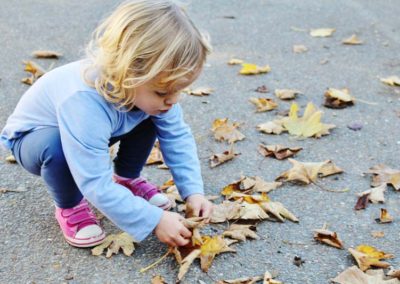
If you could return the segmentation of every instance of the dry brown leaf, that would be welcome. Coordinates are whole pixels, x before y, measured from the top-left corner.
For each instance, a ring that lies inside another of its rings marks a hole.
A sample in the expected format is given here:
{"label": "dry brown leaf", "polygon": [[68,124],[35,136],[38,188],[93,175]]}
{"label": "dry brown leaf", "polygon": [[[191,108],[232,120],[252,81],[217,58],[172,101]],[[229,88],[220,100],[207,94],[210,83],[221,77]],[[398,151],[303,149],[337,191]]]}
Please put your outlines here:
{"label": "dry brown leaf", "polygon": [[380,217],[376,219],[375,220],[379,223],[381,224],[386,223],[391,223],[394,219],[387,211],[386,209],[382,208],[381,207],[380,216]]}
{"label": "dry brown leaf", "polygon": [[240,124],[235,122],[236,123],[232,123],[228,121],[228,118],[224,118],[222,119],[215,119],[212,126],[211,130],[214,132],[214,136],[217,141],[226,141],[231,144],[244,139],[245,137],[241,132],[237,130]]}
{"label": "dry brown leaf", "polygon": [[310,34],[313,37],[328,37],[332,36],[332,34],[337,30],[334,28],[321,28],[319,29],[311,29]]}
{"label": "dry brown leaf", "polygon": [[332,281],[336,283],[343,284],[400,284],[400,281],[396,279],[384,280],[384,273],[382,269],[376,270],[369,270],[365,273],[356,266],[352,266],[341,273],[336,277]]}
{"label": "dry brown leaf", "polygon": [[261,124],[257,125],[257,129],[262,132],[269,134],[281,134],[281,133],[286,130],[284,129],[282,120],[274,120]]}
{"label": "dry brown leaf", "polygon": [[62,54],[54,51],[46,50],[37,50],[32,53],[32,57],[33,56],[37,58],[53,58],[57,59],[62,56]]}
{"label": "dry brown leaf", "polygon": [[244,61],[240,59],[237,59],[233,58],[229,60],[228,64],[231,65],[238,65],[243,63]]}
{"label": "dry brown leaf", "polygon": [[297,161],[293,159],[289,158],[289,160],[293,166],[290,170],[283,172],[280,176],[276,178],[277,182],[282,180],[288,182],[288,181],[293,182],[297,182],[307,184],[309,184],[316,181],[319,175],[321,177],[343,172],[342,170],[334,165],[332,161],[328,160],[321,162],[317,163],[311,162],[305,163]]}
{"label": "dry brown leaf", "polygon": [[223,201],[223,203],[214,205],[213,211],[212,213],[210,222],[213,223],[219,223],[235,219],[239,219],[242,214],[243,209],[242,205],[238,202]]}
{"label": "dry brown leaf", "polygon": [[156,141],[146,162],[146,165],[161,164],[165,163],[160,149],[159,143],[160,142]]}
{"label": "dry brown leaf", "polygon": [[358,199],[354,208],[355,210],[359,210],[364,209],[367,207],[368,203],[368,201],[369,193],[366,194],[362,195],[358,198]]}
{"label": "dry brown leaf", "polygon": [[387,276],[395,278],[400,279],[400,269],[396,270],[392,268],[388,271]]}
{"label": "dry brown leaf", "polygon": [[379,164],[369,169],[371,170],[367,171],[367,173],[369,173],[373,174],[372,179],[371,185],[375,187],[375,186],[379,186],[384,183],[392,185],[396,190],[400,190],[400,170],[390,168],[383,164]]}
{"label": "dry brown leaf", "polygon": [[277,108],[278,106],[278,105],[274,100],[267,98],[254,98],[254,97],[249,99],[251,103],[253,103],[257,108],[256,112],[263,112],[270,111]]}
{"label": "dry brown leaf", "polygon": [[151,280],[151,284],[166,284],[168,283],[164,281],[166,280],[160,275],[158,275],[154,276]]}
{"label": "dry brown leaf", "polygon": [[264,209],[266,213],[270,213],[271,214],[279,220],[279,221],[284,222],[284,218],[294,222],[299,222],[299,221],[296,216],[287,209],[284,207],[282,203],[278,202],[268,201],[270,202],[264,202],[260,203],[260,206]]}
{"label": "dry brown leaf", "polygon": [[[358,193],[359,198],[363,198],[365,194],[366,196],[367,194],[367,199],[372,203],[376,204],[377,203],[383,203],[385,202],[384,193],[386,191],[387,185],[385,184],[381,184],[380,186],[372,188],[361,193]],[[362,208],[363,209],[366,207]]]}
{"label": "dry brown leaf", "polygon": [[263,208],[261,208],[259,204],[253,204],[243,201],[242,203],[243,209],[241,213],[240,219],[247,220],[261,220],[268,219],[269,217],[269,215],[265,212]]}
{"label": "dry brown leaf", "polygon": [[303,53],[309,50],[308,49],[306,46],[302,45],[293,45],[293,52],[296,53]]}
{"label": "dry brown leaf", "polygon": [[400,77],[398,76],[390,76],[386,78],[380,78],[381,82],[382,82],[390,86],[400,86]]}
{"label": "dry brown leaf", "polygon": [[31,73],[31,77],[22,79],[22,82],[28,84],[32,85],[35,81],[45,74],[46,72],[43,67],[42,67],[37,63],[33,61],[23,61],[24,65],[25,63],[24,71]]}
{"label": "dry brown leaf", "polygon": [[351,45],[359,45],[363,44],[363,41],[362,41],[358,38],[356,34],[354,34],[350,37],[342,40],[343,45],[344,44]]}
{"label": "dry brown leaf", "polygon": [[254,239],[259,239],[259,236],[254,232],[256,228],[254,225],[233,224],[232,224],[228,229],[222,233],[222,236],[227,237],[241,241],[246,241],[246,237]]}
{"label": "dry brown leaf", "polygon": [[242,68],[239,73],[239,74],[244,75],[254,75],[258,74],[267,73],[271,71],[271,69],[269,65],[262,66],[258,66],[254,64],[246,63],[242,63]]}
{"label": "dry brown leaf", "polygon": [[291,89],[276,89],[275,92],[275,96],[282,100],[288,100],[295,99],[301,92],[297,90]]}
{"label": "dry brown leaf", "polygon": [[263,280],[263,284],[283,284],[283,282],[276,280],[272,279],[274,278],[267,270],[264,274]]}
{"label": "dry brown leaf", "polygon": [[257,176],[253,177],[242,176],[239,180],[232,183],[224,187],[220,194],[227,196],[231,195],[233,192],[237,192],[251,194],[255,192],[264,192],[266,193],[272,191],[283,184],[279,182],[266,182],[261,178]]}
{"label": "dry brown leaf", "polygon": [[347,89],[343,89],[341,90],[332,88],[328,88],[324,95],[325,99],[324,106],[331,108],[336,108],[338,109],[343,108],[354,105],[354,103],[355,99],[349,94],[349,90]]}
{"label": "dry brown leaf", "polygon": [[393,255],[384,253],[383,251],[379,251],[375,248],[371,246],[365,245],[361,245],[356,248],[357,249],[350,248],[348,249],[355,259],[359,267],[363,272],[371,267],[373,267],[386,268],[390,266],[390,264],[386,262],[380,261],[382,259],[393,258]]}
{"label": "dry brown leaf", "polygon": [[213,168],[220,165],[221,164],[233,159],[234,158],[239,155],[240,155],[240,153],[236,153],[233,148],[233,143],[231,147],[229,150],[224,151],[224,152],[219,154],[215,154],[210,157],[210,164],[211,168]]}
{"label": "dry brown leaf", "polygon": [[273,157],[279,160],[285,159],[293,156],[303,149],[304,148],[298,147],[293,147],[293,148],[282,146],[284,145],[266,145],[260,144],[258,149],[261,154],[266,157]]}
{"label": "dry brown leaf", "polygon": [[203,96],[207,96],[214,92],[214,89],[207,87],[198,87],[200,88],[193,89],[189,89],[189,88],[182,91],[190,95],[194,96],[198,96],[202,97]]}
{"label": "dry brown leaf", "polygon": [[123,253],[127,256],[131,256],[134,250],[134,240],[128,233],[124,232],[123,233],[117,234],[111,234],[106,237],[102,244],[99,245],[95,247],[90,251],[92,251],[92,255],[98,256],[102,254],[104,250],[104,249],[108,248],[107,250],[106,257],[109,258],[114,254],[118,254],[119,250],[122,249]]}
{"label": "dry brown leaf", "polygon": [[334,247],[336,248],[343,249],[343,243],[338,237],[336,232],[333,232],[324,228],[320,229],[318,229],[314,230],[315,234],[314,235],[314,239],[321,242]]}

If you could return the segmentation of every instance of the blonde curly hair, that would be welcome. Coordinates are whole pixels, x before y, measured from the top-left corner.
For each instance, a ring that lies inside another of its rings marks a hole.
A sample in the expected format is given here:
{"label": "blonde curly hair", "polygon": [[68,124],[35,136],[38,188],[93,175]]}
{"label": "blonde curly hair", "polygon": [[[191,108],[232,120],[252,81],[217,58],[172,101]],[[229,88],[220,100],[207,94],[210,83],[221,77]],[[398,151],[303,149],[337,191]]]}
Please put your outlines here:
{"label": "blonde curly hair", "polygon": [[[131,0],[123,3],[107,18],[96,28],[86,49],[86,53],[90,63],[84,70],[84,79],[87,84],[95,88],[108,102],[116,104],[118,108],[124,107],[129,111],[135,106],[135,87],[141,85],[161,76],[161,80],[156,84],[164,86],[167,91],[178,85],[180,80],[193,81],[202,67],[211,49],[208,38],[199,31],[188,17],[184,9],[174,1],[166,0]],[[94,71],[96,75],[90,77],[90,71]]]}

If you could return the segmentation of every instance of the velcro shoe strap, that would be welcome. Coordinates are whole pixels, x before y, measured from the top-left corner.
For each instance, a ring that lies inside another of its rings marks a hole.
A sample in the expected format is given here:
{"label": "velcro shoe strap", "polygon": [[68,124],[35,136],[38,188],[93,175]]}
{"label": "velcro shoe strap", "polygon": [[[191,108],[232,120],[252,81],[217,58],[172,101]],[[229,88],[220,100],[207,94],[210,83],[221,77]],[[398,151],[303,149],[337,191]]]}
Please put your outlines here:
{"label": "velcro shoe strap", "polygon": [[72,225],[76,225],[86,221],[92,221],[93,224],[97,224],[96,223],[94,216],[92,216],[86,211],[82,211],[73,215],[67,220],[68,224]]}

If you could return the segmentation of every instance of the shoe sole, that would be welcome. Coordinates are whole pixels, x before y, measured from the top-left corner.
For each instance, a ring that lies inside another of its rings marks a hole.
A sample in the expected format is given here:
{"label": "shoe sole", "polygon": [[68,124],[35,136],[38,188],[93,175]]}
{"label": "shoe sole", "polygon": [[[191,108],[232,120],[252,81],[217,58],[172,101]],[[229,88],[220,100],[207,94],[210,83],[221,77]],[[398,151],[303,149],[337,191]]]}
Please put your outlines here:
{"label": "shoe sole", "polygon": [[100,236],[91,238],[90,239],[78,240],[64,235],[65,240],[71,245],[75,247],[85,248],[90,247],[92,247],[100,244],[104,241],[105,237],[106,237],[104,231]]}

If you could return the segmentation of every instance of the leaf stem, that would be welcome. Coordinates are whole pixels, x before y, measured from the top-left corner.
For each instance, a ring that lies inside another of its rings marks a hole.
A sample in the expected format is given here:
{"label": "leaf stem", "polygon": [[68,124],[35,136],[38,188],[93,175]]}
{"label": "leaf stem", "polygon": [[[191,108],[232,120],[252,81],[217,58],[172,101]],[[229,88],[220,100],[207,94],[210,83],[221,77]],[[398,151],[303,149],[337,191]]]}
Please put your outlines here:
{"label": "leaf stem", "polygon": [[167,257],[172,251],[172,250],[170,247],[167,252],[159,259],[153,263],[148,266],[144,268],[142,268],[141,267],[140,272],[143,273],[157,265],[159,263]]}

